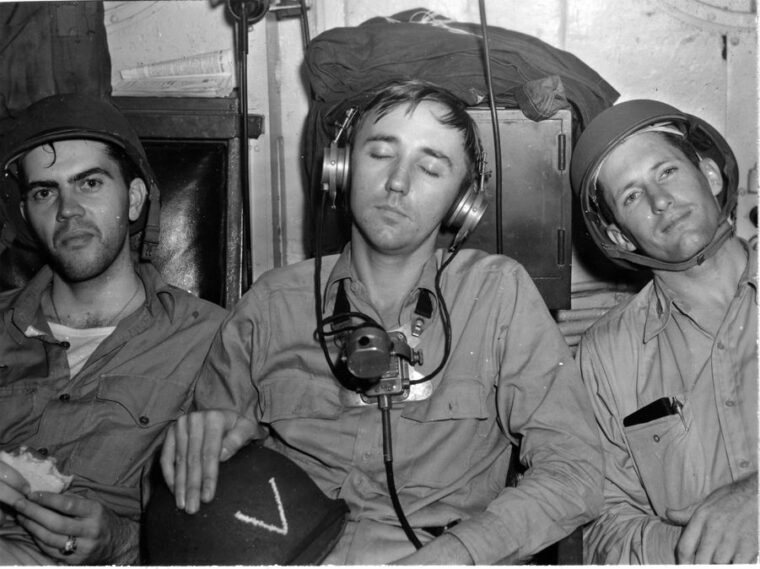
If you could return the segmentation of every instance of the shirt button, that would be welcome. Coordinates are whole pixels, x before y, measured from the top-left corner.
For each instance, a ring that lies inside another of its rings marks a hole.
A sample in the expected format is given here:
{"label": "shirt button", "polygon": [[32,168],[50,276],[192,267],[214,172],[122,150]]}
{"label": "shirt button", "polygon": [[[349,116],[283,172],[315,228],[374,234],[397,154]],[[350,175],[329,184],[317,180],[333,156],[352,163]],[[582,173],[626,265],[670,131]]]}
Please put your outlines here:
{"label": "shirt button", "polygon": [[654,434],[653,439],[655,442],[659,442],[660,441],[660,437],[659,435],[655,435]]}
{"label": "shirt button", "polygon": [[48,449],[43,447],[44,448],[39,448],[38,451],[39,454],[44,457],[48,455]]}
{"label": "shirt button", "polygon": [[59,400],[64,402],[70,400],[70,394],[66,393],[63,394],[59,396]]}
{"label": "shirt button", "polygon": [[730,400],[726,400],[725,405],[729,407],[733,407],[735,404],[735,402],[736,401],[728,399]]}
{"label": "shirt button", "polygon": [[142,425],[148,425],[150,421],[148,417],[146,416],[141,416],[139,419],[139,423]]}
{"label": "shirt button", "polygon": [[738,465],[742,468],[748,468],[749,466],[749,461],[745,460],[741,460]]}
{"label": "shirt button", "polygon": [[717,344],[717,348],[720,350],[726,349],[723,343],[722,342],[718,342]]}

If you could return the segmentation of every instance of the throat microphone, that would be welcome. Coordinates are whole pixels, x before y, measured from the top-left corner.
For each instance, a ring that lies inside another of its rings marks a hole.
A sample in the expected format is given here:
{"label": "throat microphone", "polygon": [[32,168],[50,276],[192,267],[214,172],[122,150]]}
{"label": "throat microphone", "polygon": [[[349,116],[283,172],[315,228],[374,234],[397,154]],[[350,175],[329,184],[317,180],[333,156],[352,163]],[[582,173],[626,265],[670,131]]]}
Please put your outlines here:
{"label": "throat microphone", "polygon": [[410,347],[403,332],[387,332],[378,325],[372,323],[359,326],[348,335],[341,351],[341,361],[354,381],[354,387],[366,404],[370,398],[386,395],[398,400],[408,399],[410,391],[410,382],[409,365],[423,364],[421,352]]}

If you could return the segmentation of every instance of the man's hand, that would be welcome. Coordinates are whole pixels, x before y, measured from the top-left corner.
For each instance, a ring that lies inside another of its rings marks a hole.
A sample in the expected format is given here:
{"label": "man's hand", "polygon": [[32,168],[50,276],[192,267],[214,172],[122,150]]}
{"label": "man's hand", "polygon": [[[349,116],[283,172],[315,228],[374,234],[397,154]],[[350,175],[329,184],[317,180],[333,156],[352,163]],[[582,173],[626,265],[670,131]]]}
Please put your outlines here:
{"label": "man's hand", "polygon": [[206,503],[212,500],[215,494],[219,463],[227,460],[252,439],[256,431],[256,423],[231,411],[206,410],[192,413],[182,416],[167,430],[160,461],[163,474],[167,484],[174,494],[177,507],[191,514],[199,510],[201,500]]}
{"label": "man's hand", "polygon": [[[19,524],[27,530],[35,541],[40,550],[52,558],[70,564],[130,563],[137,561],[138,547],[138,526],[137,522],[121,518],[100,503],[74,494],[58,494],[46,492],[35,492],[25,499],[21,499],[14,504]],[[63,549],[70,537],[75,539],[75,549],[69,554],[64,554]]]}
{"label": "man's hand", "polygon": [[684,526],[676,551],[677,562],[683,564],[705,564],[750,563],[756,561],[758,556],[758,529],[757,472],[753,475],[715,490],[701,502],[680,510],[667,510],[667,516],[671,521]]}
{"label": "man's hand", "polygon": [[467,550],[459,539],[452,535],[448,534],[444,534],[428,543],[414,553],[395,562],[394,564],[403,565],[473,565],[474,561]]}
{"label": "man's hand", "polygon": [[20,473],[10,466],[0,460],[0,526],[3,522],[5,517],[15,503],[26,496],[30,491],[30,486],[28,482]]}

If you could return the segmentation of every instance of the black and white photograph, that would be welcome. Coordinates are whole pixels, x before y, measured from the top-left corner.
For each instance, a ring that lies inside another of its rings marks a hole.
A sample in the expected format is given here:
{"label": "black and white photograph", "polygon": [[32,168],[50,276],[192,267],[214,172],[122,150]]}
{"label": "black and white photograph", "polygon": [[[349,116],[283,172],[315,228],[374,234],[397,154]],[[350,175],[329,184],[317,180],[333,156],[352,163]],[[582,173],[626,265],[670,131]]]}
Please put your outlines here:
{"label": "black and white photograph", "polygon": [[756,0],[117,0],[0,1],[0,566],[621,565],[758,564],[758,69]]}

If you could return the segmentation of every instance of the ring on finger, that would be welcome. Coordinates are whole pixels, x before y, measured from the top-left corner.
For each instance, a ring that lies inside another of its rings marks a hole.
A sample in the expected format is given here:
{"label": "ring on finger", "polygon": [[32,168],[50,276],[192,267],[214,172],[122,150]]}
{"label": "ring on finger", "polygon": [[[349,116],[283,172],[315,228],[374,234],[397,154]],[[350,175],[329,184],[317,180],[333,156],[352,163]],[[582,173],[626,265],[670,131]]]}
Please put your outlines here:
{"label": "ring on finger", "polygon": [[72,554],[76,551],[77,547],[77,537],[69,535],[66,540],[65,545],[59,550],[62,554],[67,556]]}

